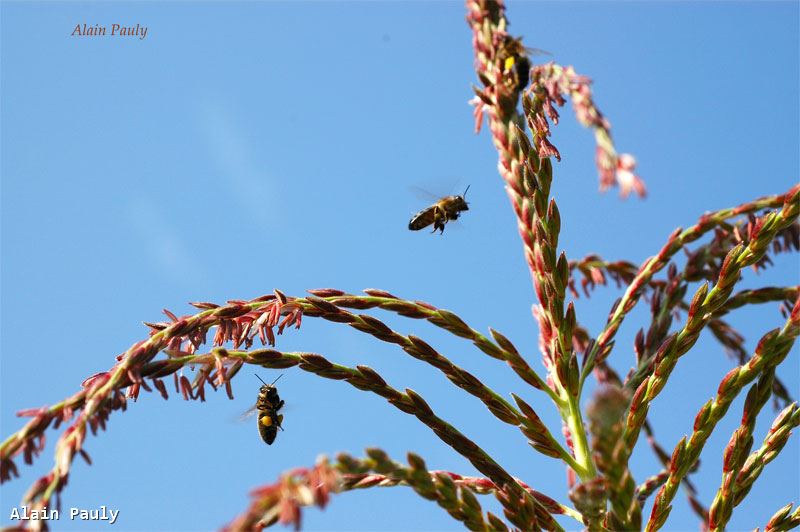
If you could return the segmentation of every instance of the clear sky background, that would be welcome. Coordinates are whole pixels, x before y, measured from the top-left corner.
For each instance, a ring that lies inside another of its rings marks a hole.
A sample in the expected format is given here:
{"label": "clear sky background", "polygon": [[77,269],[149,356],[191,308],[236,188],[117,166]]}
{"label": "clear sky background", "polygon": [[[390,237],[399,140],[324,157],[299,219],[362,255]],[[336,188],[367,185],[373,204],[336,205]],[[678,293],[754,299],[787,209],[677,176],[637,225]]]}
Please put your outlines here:
{"label": "clear sky background", "polygon": [[[480,331],[492,326],[505,333],[541,370],[531,306],[533,295],[513,216],[496,170],[497,156],[487,132],[474,136],[470,83],[476,83],[469,31],[462,2],[136,3],[2,2],[2,12],[2,418],[3,439],[22,425],[13,412],[58,401],[78,390],[83,378],[112,366],[115,355],[148,334],[141,321],[160,321],[164,306],[181,315],[192,311],[186,301],[252,298],[278,288],[291,295],[327,285],[354,292],[371,286],[454,310]],[[561,244],[571,259],[591,253],[639,262],[657,251],[674,227],[690,225],[704,212],[787,190],[798,177],[798,6],[797,2],[510,3],[511,32],[595,80],[596,101],[611,121],[618,149],[635,154],[650,191],[648,199],[621,201],[615,191],[598,194],[592,135],[577,125],[567,107],[553,137],[565,160],[555,165],[554,191],[563,217]],[[285,429],[270,448],[261,443],[253,420],[240,424],[237,416],[254,403],[259,384],[247,369],[234,380],[234,402],[217,392],[203,404],[145,393],[123,414],[113,414],[108,431],[85,441],[95,465],[77,460],[62,500],[65,507],[110,507],[121,511],[113,530],[202,530],[219,528],[246,508],[250,489],[274,481],[284,469],[313,464],[319,453],[362,455],[365,447],[380,446],[399,461],[411,450],[424,456],[430,468],[475,474],[475,470],[417,421],[372,395],[292,369],[279,382],[286,409]],[[397,388],[411,387],[427,398],[434,409],[531,485],[566,503],[564,467],[532,451],[516,429],[496,421],[477,400],[456,389],[434,369],[345,326],[309,319],[279,339],[278,349],[316,351],[339,363],[371,365]],[[328,509],[304,512],[307,530],[446,530],[459,528],[444,511],[405,488],[384,488],[335,495]],[[669,450],[691,428],[695,414],[733,364],[707,333],[683,360],[651,410],[658,437]],[[517,380],[508,368],[431,325],[377,313],[398,332],[421,336],[503,395],[520,392],[558,433],[559,423],[544,397]],[[795,437],[734,514],[730,530],[761,528],[778,507],[800,498],[798,443]],[[468,183],[470,208],[459,228],[448,226],[443,237],[407,231],[408,218],[426,204],[408,190],[415,185],[441,195],[462,191]],[[703,503],[709,504],[720,481],[721,451],[742,413],[738,400],[706,447],[697,481]],[[47,451],[32,467],[18,462],[22,477],[2,487],[2,524],[32,482],[50,468],[56,433],[49,431]],[[763,333],[784,323],[775,304],[732,313],[752,349]],[[611,286],[577,302],[580,321],[596,335],[619,291]],[[766,273],[745,272],[742,287],[798,283],[797,256],[782,255]],[[147,38],[71,38],[75,24],[146,24]],[[632,339],[648,313],[642,303],[621,330],[612,362],[623,373],[633,364]],[[697,530],[697,522],[679,493],[668,530]],[[643,440],[633,464],[637,482],[659,470]],[[799,389],[797,347],[778,373],[796,397]],[[90,528],[62,519],[56,529]],[[499,511],[492,497],[481,497],[486,509]],[[774,414],[755,431],[759,443]],[[265,381],[279,372],[259,370]]]}

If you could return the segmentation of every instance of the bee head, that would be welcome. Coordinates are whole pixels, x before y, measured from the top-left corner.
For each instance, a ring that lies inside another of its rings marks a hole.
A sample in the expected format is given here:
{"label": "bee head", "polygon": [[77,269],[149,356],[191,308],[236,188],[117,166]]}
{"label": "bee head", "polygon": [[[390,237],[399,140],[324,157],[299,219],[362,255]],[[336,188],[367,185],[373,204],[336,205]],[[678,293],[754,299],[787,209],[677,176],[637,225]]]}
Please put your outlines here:
{"label": "bee head", "polygon": [[462,210],[469,210],[468,204],[465,199],[467,193],[470,187],[470,185],[469,184],[466,188],[464,193],[460,196],[459,197],[459,202],[458,207]]}
{"label": "bee head", "polygon": [[261,377],[256,374],[254,375],[263,383],[261,387],[260,388],[260,393],[265,393],[272,389],[274,389],[274,386],[275,382],[281,378],[283,374],[279,375],[271,384],[267,384]]}

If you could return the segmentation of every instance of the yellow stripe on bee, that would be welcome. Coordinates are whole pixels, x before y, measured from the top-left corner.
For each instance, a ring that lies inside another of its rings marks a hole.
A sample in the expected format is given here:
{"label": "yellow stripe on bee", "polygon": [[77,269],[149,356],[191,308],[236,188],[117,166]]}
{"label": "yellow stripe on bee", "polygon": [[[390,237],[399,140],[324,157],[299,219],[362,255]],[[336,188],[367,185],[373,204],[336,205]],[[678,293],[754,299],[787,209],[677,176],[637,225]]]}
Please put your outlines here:
{"label": "yellow stripe on bee", "polygon": [[273,423],[271,416],[265,415],[260,419],[260,423],[265,426],[271,426]]}
{"label": "yellow stripe on bee", "polygon": [[514,66],[515,62],[515,58],[516,57],[513,56],[506,58],[504,65],[504,71],[507,72]]}

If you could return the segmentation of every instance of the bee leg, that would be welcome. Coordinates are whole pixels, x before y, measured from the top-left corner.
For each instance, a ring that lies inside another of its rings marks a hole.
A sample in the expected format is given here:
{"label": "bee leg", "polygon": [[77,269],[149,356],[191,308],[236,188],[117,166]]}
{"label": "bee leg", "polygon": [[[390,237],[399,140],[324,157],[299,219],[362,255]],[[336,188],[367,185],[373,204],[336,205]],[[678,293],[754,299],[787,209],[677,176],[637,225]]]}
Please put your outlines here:
{"label": "bee leg", "polygon": [[436,205],[434,208],[434,228],[432,232],[433,233],[440,229],[440,235],[442,231],[443,233],[444,226],[447,220],[447,215],[445,211]]}
{"label": "bee leg", "polygon": [[442,216],[442,220],[440,220],[440,236],[443,235],[443,232],[446,224],[452,219],[455,219],[450,217],[446,211],[443,211]]}

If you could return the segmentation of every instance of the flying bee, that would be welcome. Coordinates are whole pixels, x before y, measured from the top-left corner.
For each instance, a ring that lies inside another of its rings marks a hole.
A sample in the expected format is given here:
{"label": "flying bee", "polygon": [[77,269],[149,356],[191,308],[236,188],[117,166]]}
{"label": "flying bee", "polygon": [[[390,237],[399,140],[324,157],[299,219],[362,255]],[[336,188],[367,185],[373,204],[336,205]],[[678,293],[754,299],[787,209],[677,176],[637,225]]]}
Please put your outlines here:
{"label": "flying bee", "polygon": [[408,228],[413,231],[420,230],[432,224],[434,225],[433,233],[439,230],[442,235],[446,223],[452,220],[457,220],[462,211],[469,210],[468,203],[464,200],[469,187],[468,185],[463,195],[451,195],[442,198],[432,205],[420,211],[413,216],[409,223]]}
{"label": "flying bee", "polygon": [[281,425],[283,420],[283,415],[277,413],[284,405],[284,401],[280,399],[277,389],[274,385],[282,375],[281,374],[270,384],[265,383],[257,374],[256,376],[263,384],[260,388],[257,400],[254,408],[258,411],[257,422],[259,433],[263,441],[269,445],[273,443],[277,435],[278,429],[283,430]]}

